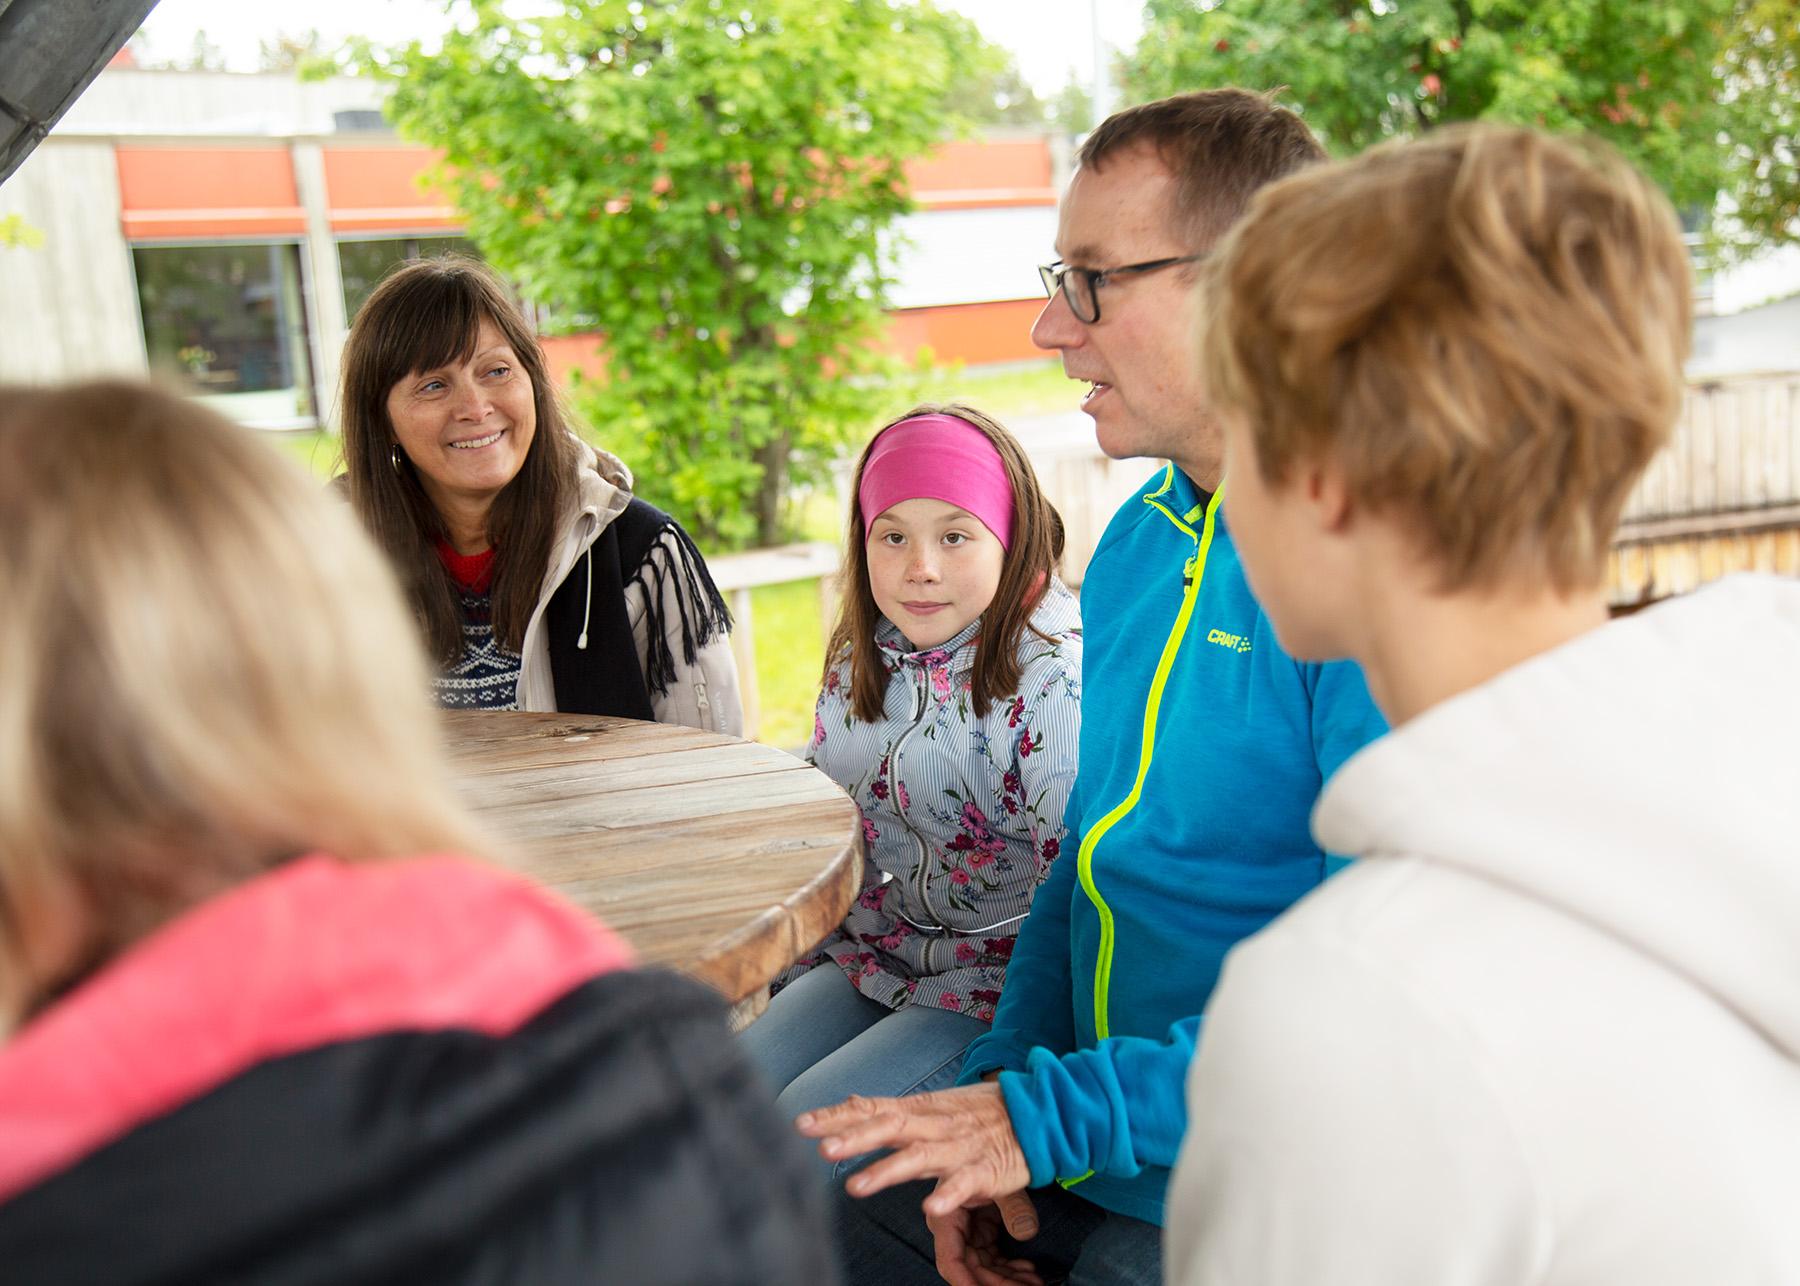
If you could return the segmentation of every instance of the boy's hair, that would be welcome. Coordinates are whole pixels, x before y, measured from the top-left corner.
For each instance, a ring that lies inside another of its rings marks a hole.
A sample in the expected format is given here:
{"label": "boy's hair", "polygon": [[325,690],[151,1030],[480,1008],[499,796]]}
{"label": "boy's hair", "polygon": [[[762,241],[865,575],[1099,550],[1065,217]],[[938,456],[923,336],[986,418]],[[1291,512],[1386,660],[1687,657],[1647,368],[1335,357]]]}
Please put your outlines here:
{"label": "boy's hair", "polygon": [[476,848],[475,829],[449,789],[424,661],[391,572],[348,511],[251,434],[190,401],[139,384],[102,382],[57,389],[0,389],[0,603],[0,668],[10,691],[0,706],[0,1042],[9,1024],[183,911],[296,855],[319,850],[349,861]]}
{"label": "boy's hair", "polygon": [[1060,517],[1043,493],[1032,466],[1017,440],[993,418],[962,404],[922,404],[888,422],[870,440],[858,460],[852,480],[845,562],[840,579],[841,608],[826,654],[826,673],[847,654],[850,660],[852,713],[860,720],[871,723],[882,719],[888,676],[874,635],[881,616],[869,582],[864,518],[859,499],[863,473],[876,440],[887,428],[918,415],[948,414],[969,423],[989,439],[1003,461],[1013,498],[1013,529],[994,599],[984,611],[971,680],[973,713],[984,717],[992,703],[1014,695],[1021,677],[1017,643],[1030,624],[1031,615],[1063,553],[1064,531]]}
{"label": "boy's hair", "polygon": [[1211,244],[1241,217],[1251,197],[1260,187],[1325,158],[1326,153],[1297,114],[1273,102],[1277,91],[1258,93],[1240,88],[1220,88],[1176,95],[1115,112],[1088,135],[1075,157],[1080,167],[1102,171],[1111,157],[1143,146],[1153,149],[1176,180],[1173,214],[1177,234],[1196,250]]}
{"label": "boy's hair", "polygon": [[1634,480],[1668,437],[1681,405],[1692,310],[1689,267],[1675,216],[1664,196],[1608,149],[1514,128],[1478,125],[1444,128],[1417,142],[1385,144],[1356,159],[1290,178],[1260,193],[1210,265],[1202,296],[1209,313],[1200,357],[1213,406],[1248,422],[1260,473],[1279,484],[1294,464],[1328,458],[1343,470],[1354,501],[1399,517],[1440,572],[1442,589],[1489,588],[1516,577],[1542,577],[1563,593],[1600,583],[1612,532]]}

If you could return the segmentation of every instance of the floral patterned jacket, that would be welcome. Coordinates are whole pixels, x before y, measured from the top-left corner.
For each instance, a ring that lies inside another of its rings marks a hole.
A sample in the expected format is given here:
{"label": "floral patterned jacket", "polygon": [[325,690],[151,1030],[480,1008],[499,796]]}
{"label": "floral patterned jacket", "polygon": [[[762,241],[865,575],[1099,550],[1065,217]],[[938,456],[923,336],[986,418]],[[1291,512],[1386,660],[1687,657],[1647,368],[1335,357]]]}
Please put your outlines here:
{"label": "floral patterned jacket", "polygon": [[1064,841],[1064,806],[1076,775],[1080,712],[1081,631],[1078,603],[1061,581],[1053,579],[1030,620],[1051,642],[1027,630],[1020,641],[1021,681],[1017,694],[993,703],[984,719],[974,716],[969,689],[980,619],[939,647],[915,652],[893,624],[882,620],[876,639],[890,675],[882,721],[864,724],[851,714],[848,657],[841,659],[826,676],[805,758],[842,785],[862,811],[866,853],[861,893],[842,926],[775,983],[777,987],[827,961],[842,969],[861,993],[896,1010],[908,1004],[940,1005],[991,1022],[1019,927]]}

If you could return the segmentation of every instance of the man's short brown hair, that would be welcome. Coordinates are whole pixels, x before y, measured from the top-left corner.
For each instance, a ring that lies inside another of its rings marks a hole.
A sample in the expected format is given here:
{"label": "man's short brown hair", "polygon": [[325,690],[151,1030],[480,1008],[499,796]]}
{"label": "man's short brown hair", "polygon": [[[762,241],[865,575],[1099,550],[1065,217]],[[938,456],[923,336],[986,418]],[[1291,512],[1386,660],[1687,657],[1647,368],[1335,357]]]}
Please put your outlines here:
{"label": "man's short brown hair", "polygon": [[1343,469],[1353,501],[1400,517],[1449,590],[1525,579],[1569,591],[1599,584],[1613,531],[1631,486],[1670,433],[1681,406],[1692,311],[1690,270],[1677,221],[1665,197],[1609,149],[1514,128],[1476,125],[1441,129],[1422,141],[1383,145],[1353,160],[1296,176],[1263,190],[1212,261],[1201,293],[1208,312],[1201,361],[1215,409],[1245,418],[1261,474],[1278,484],[1298,462],[1329,459]]}
{"label": "man's short brown hair", "polygon": [[1223,88],[1176,95],[1116,112],[1089,134],[1075,157],[1080,167],[1102,171],[1110,157],[1142,147],[1152,148],[1176,180],[1174,217],[1176,233],[1197,250],[1209,245],[1239,219],[1256,189],[1326,157],[1322,147],[1295,113],[1274,103],[1274,95],[1237,88]]}

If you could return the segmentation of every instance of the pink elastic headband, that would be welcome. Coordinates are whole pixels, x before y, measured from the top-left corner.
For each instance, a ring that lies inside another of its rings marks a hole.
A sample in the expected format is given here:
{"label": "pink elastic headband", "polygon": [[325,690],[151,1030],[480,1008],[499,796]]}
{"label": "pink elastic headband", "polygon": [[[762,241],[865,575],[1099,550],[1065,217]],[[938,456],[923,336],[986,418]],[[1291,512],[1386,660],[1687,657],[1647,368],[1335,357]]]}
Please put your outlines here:
{"label": "pink elastic headband", "polygon": [[978,518],[1009,550],[1015,503],[1003,460],[991,441],[978,428],[952,415],[934,413],[908,418],[880,433],[864,465],[858,496],[864,521],[866,539],[875,519],[894,505],[913,498],[932,498],[956,505]]}

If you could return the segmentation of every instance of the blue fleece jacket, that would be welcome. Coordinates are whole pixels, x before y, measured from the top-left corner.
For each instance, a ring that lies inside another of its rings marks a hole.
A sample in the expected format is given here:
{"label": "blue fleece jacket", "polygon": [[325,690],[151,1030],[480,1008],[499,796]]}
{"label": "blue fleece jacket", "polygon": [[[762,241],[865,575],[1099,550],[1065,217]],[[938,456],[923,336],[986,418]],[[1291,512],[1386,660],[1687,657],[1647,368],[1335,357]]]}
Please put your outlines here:
{"label": "blue fleece jacket", "polygon": [[970,1047],[961,1077],[965,1083],[995,1069],[1035,1187],[1056,1180],[1106,1209],[1161,1225],[1165,1190],[1185,1127],[1184,1081],[1207,1002],[1227,952],[1323,880],[1329,861],[1309,836],[1309,814],[1324,782],[1350,754],[1386,730],[1353,663],[1302,664],[1283,652],[1245,580],[1215,495],[1208,502],[1182,472],[1169,465],[1114,516],[1090,564],[1081,594],[1086,629],[1079,775],[1066,812],[1069,837],[1081,840],[1053,866],[1017,941],[992,1029]]}

